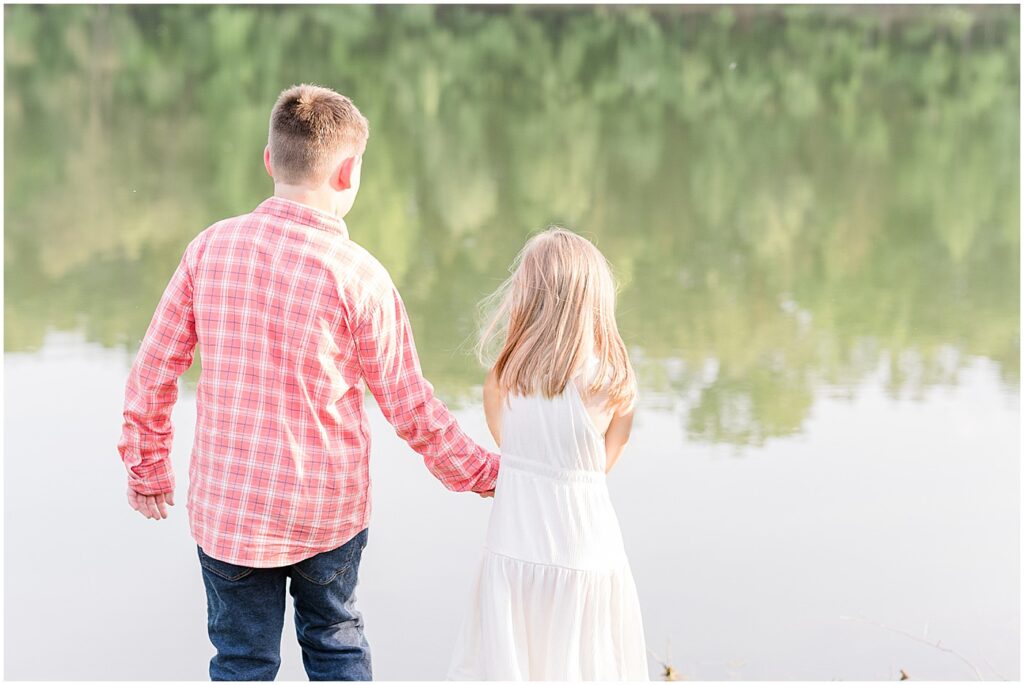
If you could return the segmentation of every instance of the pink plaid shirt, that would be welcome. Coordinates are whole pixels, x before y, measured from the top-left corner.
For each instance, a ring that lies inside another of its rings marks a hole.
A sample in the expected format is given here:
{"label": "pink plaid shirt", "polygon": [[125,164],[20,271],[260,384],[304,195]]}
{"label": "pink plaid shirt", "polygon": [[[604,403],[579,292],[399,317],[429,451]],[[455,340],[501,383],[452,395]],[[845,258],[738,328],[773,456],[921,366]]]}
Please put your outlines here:
{"label": "pink plaid shirt", "polygon": [[[192,537],[211,557],[253,567],[282,567],[345,543],[366,526],[370,515],[369,424],[363,405],[365,381],[389,423],[423,458],[428,468],[448,489],[481,491],[494,488],[499,458],[470,441],[422,375],[404,305],[384,266],[350,239],[342,219],[276,196],[261,203],[252,213],[220,221],[199,234],[188,246],[158,306],[130,372],[126,386],[123,433],[118,447],[132,488],[145,495],[169,492],[175,485],[169,454],[172,438],[171,411],[177,396],[177,379],[191,364],[197,342],[202,348],[202,370],[197,389],[197,422],[190,464],[187,506]],[[384,364],[386,329],[397,330],[397,355],[392,366]]]}

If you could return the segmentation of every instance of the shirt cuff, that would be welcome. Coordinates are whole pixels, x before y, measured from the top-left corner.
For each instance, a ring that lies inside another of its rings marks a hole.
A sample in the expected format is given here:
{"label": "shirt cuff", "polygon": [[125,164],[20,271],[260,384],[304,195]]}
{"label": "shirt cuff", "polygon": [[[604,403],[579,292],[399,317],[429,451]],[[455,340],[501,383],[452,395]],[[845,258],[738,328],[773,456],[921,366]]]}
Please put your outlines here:
{"label": "shirt cuff", "polygon": [[500,466],[500,455],[492,452],[487,452],[487,461],[485,469],[482,476],[473,487],[473,492],[482,492],[496,489],[495,488],[497,477]]}
{"label": "shirt cuff", "polygon": [[168,459],[164,459],[153,464],[144,466],[140,465],[128,470],[128,486],[140,494],[145,495],[153,495],[171,492],[175,489],[175,480],[173,470]]}

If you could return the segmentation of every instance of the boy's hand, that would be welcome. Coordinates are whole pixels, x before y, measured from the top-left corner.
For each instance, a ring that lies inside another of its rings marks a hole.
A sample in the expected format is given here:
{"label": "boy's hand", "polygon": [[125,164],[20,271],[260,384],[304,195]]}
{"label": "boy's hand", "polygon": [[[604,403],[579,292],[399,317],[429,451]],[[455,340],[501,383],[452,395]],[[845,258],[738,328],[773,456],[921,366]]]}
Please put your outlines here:
{"label": "boy's hand", "polygon": [[479,492],[476,493],[481,497],[484,498],[493,497],[494,495],[494,489],[493,489],[485,491]]}
{"label": "boy's hand", "polygon": [[145,495],[137,492],[129,487],[127,493],[130,506],[147,518],[159,520],[168,516],[167,509],[168,505],[173,506],[173,491],[154,495]]}

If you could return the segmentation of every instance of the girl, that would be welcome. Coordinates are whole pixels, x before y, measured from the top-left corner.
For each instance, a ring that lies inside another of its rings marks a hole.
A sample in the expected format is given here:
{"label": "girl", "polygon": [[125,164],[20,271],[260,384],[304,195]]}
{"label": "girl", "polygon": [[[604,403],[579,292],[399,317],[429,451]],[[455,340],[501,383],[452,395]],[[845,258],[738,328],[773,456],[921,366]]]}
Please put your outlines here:
{"label": "girl", "polygon": [[483,387],[486,420],[502,455],[484,552],[448,677],[472,680],[648,680],[646,652],[639,602],[604,476],[622,453],[630,432],[636,393],[635,377],[614,317],[615,285],[606,259],[588,240],[557,226],[531,238],[516,259],[510,279],[487,301],[498,305],[483,330],[479,349],[482,361],[493,341],[502,345]]}

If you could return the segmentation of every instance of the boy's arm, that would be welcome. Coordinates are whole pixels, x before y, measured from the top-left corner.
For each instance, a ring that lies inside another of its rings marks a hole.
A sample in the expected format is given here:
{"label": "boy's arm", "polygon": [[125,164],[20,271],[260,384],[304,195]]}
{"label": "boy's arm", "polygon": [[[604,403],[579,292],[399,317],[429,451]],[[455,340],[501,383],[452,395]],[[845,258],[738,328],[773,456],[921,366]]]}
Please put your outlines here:
{"label": "boy's arm", "polygon": [[[371,310],[353,330],[361,372],[385,417],[395,428],[399,436],[421,455],[428,470],[450,490],[482,492],[493,489],[498,471],[499,457],[476,444],[463,432],[443,402],[434,396],[432,385],[423,377],[406,310],[397,290],[392,284],[381,300],[370,305]],[[389,352],[393,353],[388,364]]]}
{"label": "boy's arm", "polygon": [[175,480],[169,456],[173,434],[170,416],[178,394],[177,379],[192,364],[196,340],[192,301],[193,291],[190,264],[192,244],[190,244],[162,296],[133,364],[126,384],[123,429],[118,449],[127,470],[129,487],[140,494],[152,495],[174,491]]}

